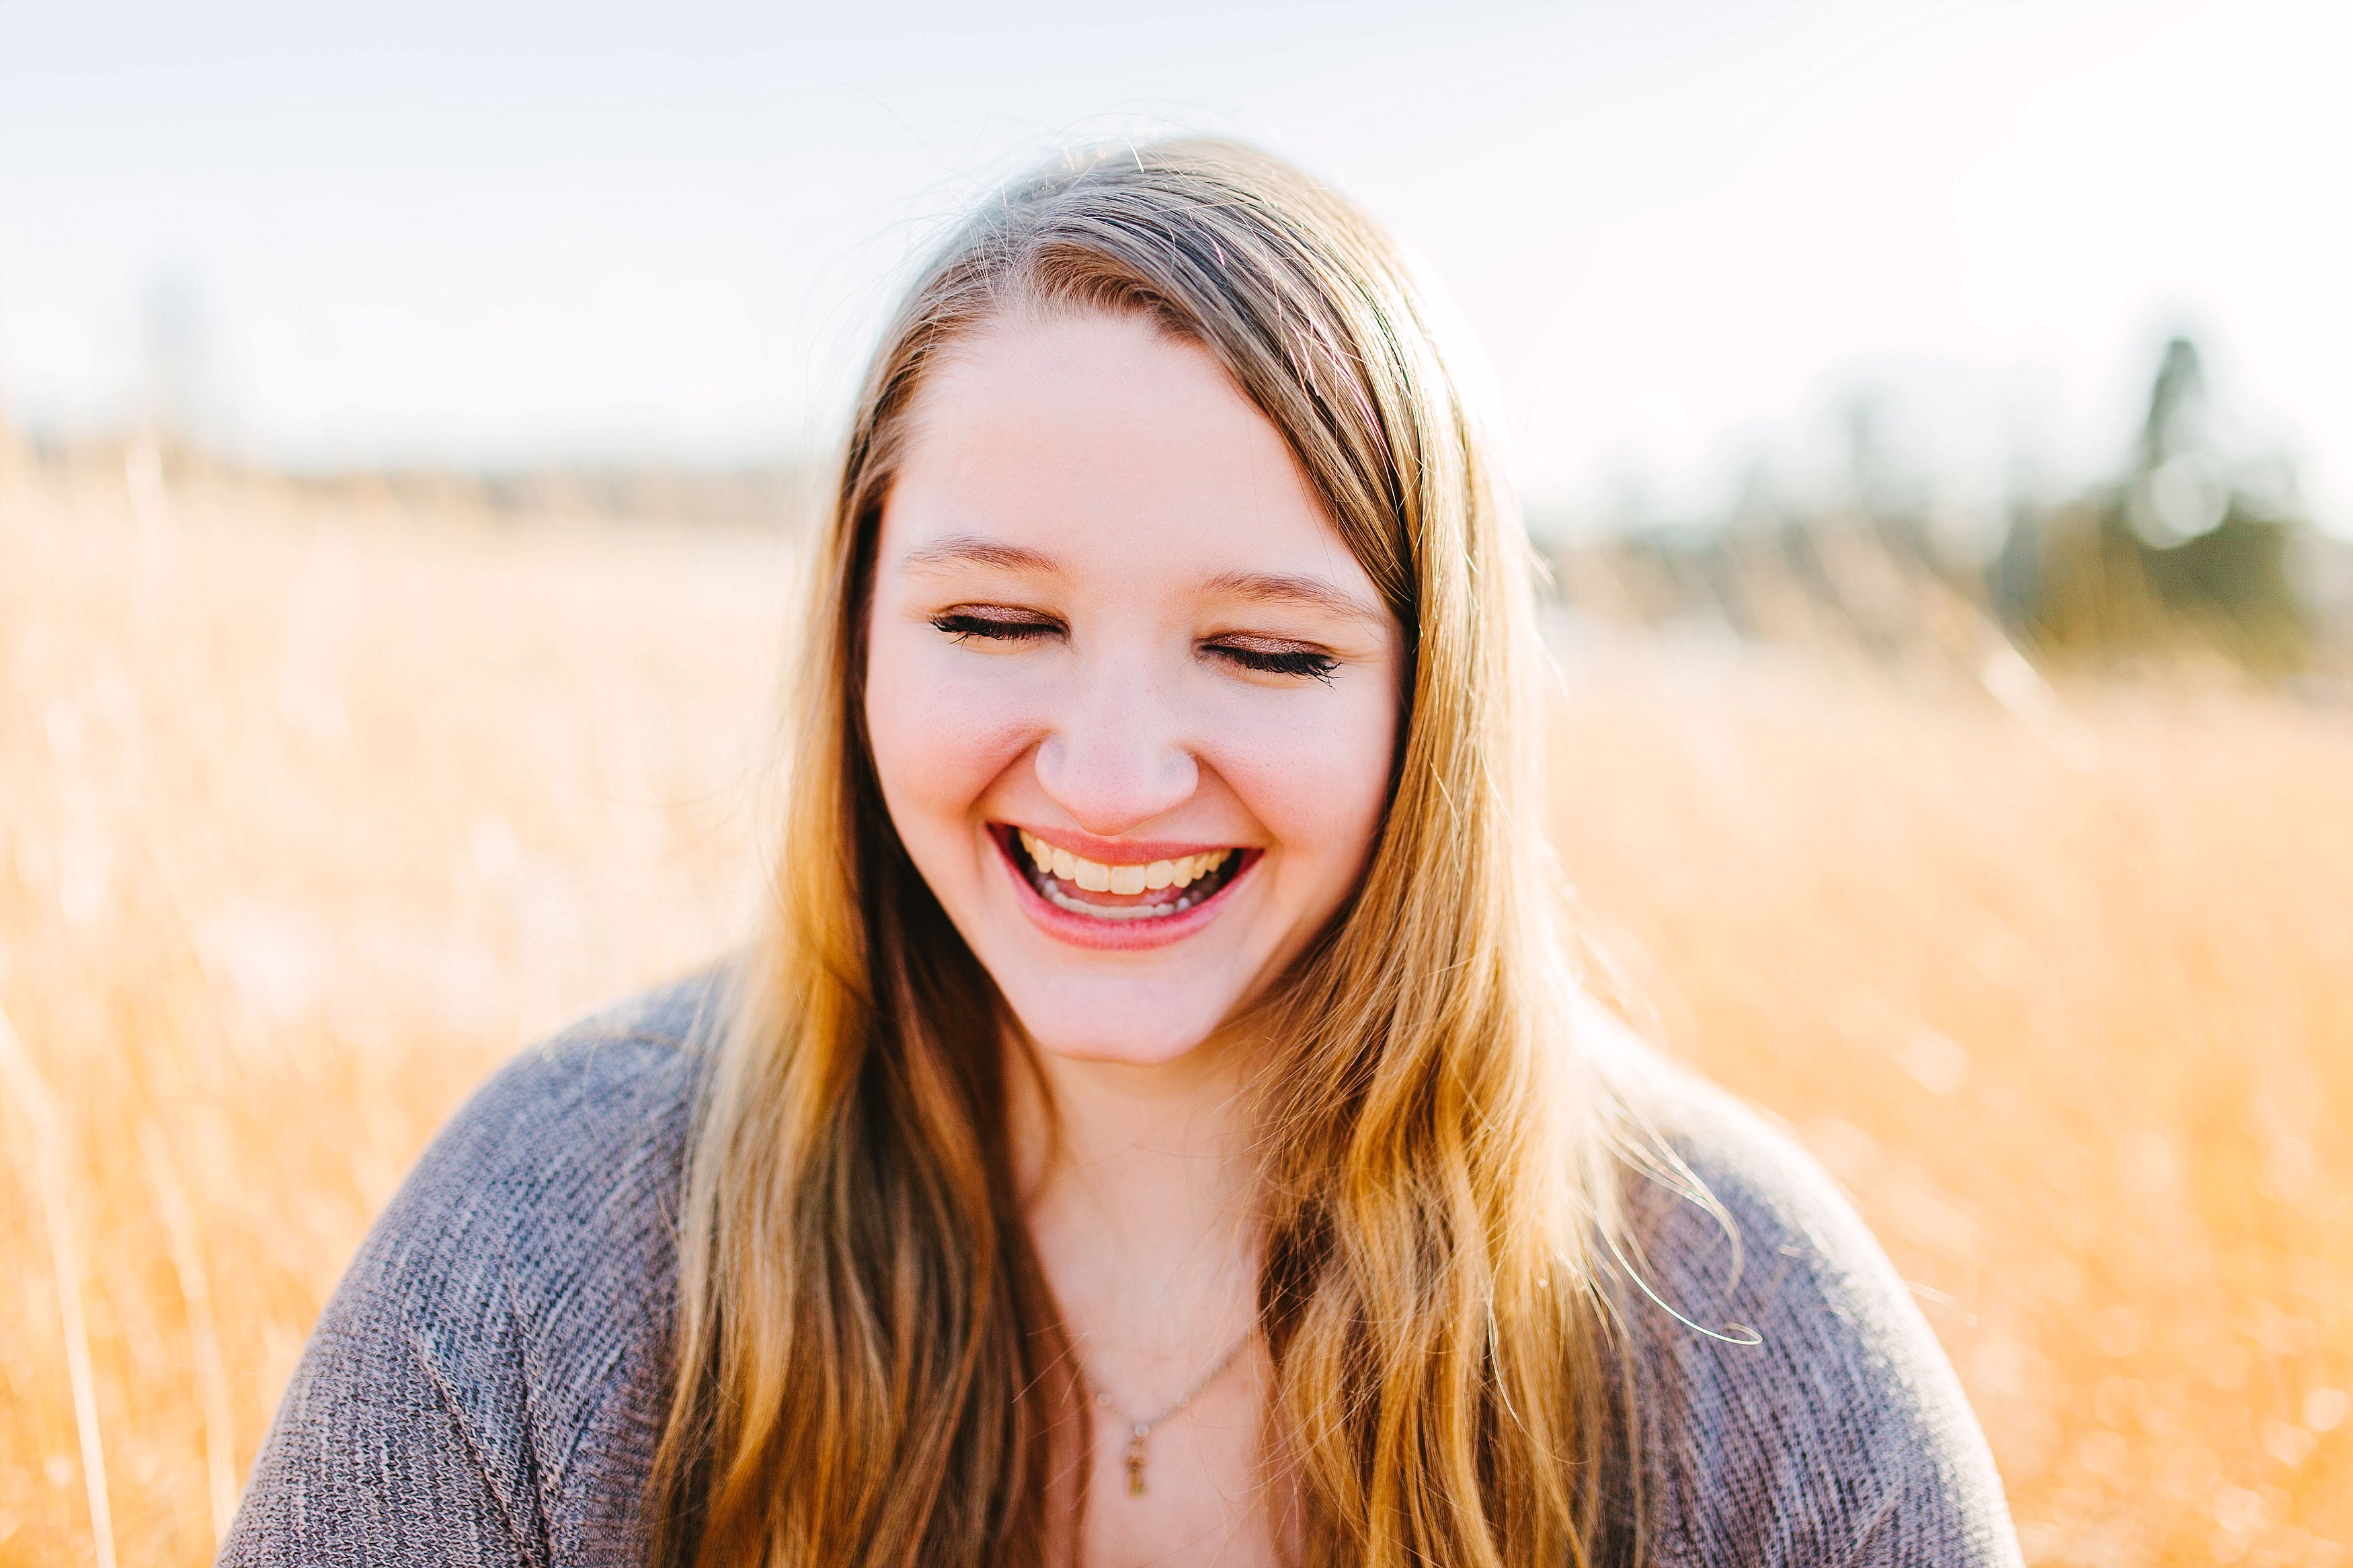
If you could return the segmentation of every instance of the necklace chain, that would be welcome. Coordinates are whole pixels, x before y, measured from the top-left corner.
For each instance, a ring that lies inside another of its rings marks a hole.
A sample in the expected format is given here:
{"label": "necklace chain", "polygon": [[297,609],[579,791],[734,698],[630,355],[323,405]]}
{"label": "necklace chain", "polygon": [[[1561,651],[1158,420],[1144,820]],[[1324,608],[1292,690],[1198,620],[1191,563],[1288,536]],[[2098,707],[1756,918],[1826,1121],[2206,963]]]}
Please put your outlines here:
{"label": "necklace chain", "polygon": [[[1147,1441],[1154,1430],[1187,1407],[1231,1368],[1256,1333],[1254,1326],[1240,1335],[1209,1369],[1164,1410],[1147,1419],[1127,1418],[1131,1433],[1124,1456],[1128,1494],[1133,1497],[1145,1496],[1145,1470],[1148,1460]],[[1108,1391],[1097,1391],[1093,1402],[1103,1410],[1116,1412]]]}

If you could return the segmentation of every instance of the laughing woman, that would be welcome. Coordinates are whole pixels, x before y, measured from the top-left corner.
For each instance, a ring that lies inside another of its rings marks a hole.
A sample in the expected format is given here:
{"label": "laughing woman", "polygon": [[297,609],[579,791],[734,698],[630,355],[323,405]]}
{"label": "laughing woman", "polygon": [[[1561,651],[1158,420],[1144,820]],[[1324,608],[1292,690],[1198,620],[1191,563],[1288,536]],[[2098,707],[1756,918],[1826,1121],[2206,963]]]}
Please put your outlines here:
{"label": "laughing woman", "polygon": [[798,1568],[1191,1564],[1531,1568],[1567,1563],[2005,1564],[2016,1557],[1993,1467],[1949,1369],[1884,1258],[1820,1173],[1743,1110],[1655,1060],[1579,1000],[1565,968],[1532,753],[1539,668],[1524,542],[1419,283],[1370,220],[1299,174],[1244,148],[1182,142],[1060,165],[992,198],[922,276],[881,342],[851,429],[808,618],[771,921],[741,960],[587,1022],[504,1070],[439,1137],[365,1245],[317,1330],[255,1470],[228,1563],[773,1564]]}

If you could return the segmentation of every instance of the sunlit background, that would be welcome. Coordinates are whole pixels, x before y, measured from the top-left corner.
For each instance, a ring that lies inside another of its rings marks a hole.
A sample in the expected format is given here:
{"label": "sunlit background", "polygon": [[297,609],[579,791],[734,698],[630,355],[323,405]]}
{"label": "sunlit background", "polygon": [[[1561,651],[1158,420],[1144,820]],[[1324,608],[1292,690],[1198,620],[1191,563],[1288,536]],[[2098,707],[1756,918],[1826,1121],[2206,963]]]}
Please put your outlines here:
{"label": "sunlit background", "polygon": [[2353,13],[2325,0],[2021,0],[2014,4],[1383,4],[787,5],[100,4],[7,6],[0,45],[0,385],[24,428],[62,434],[111,430],[159,402],[216,448],[294,464],[765,461],[818,447],[907,256],[987,184],[1057,143],[1198,129],[1240,134],[1284,151],[1369,203],[1436,264],[1494,363],[1532,502],[1566,519],[1720,509],[1759,465],[1816,479],[1858,399],[1885,403],[1888,439],[1957,506],[2104,477],[2121,461],[2163,342],[2187,333],[2205,351],[2237,457],[2292,460],[2315,518],[2353,531]]}
{"label": "sunlit background", "polygon": [[1605,996],[1662,1041],[1781,1118],[1856,1197],[1961,1371],[2037,1563],[2348,1563],[2353,1553],[2353,8],[2323,0],[1873,4],[712,5],[0,4],[0,1563],[204,1562],[312,1319],[365,1227],[438,1124],[497,1061],[592,1004],[698,963],[741,936],[758,879],[758,801],[797,541],[865,350],[914,258],[990,184],[1061,146],[1202,130],[1257,140],[1361,197],[1446,281],[1489,363],[1563,661],[1553,825]]}

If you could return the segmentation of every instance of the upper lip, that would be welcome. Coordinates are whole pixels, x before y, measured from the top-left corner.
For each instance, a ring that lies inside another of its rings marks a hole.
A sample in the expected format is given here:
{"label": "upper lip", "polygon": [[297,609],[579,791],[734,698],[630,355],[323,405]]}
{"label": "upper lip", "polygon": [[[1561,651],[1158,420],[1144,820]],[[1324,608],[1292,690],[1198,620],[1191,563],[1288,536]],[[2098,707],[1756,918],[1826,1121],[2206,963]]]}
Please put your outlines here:
{"label": "upper lip", "polygon": [[1229,841],[1190,841],[1151,839],[1109,839],[1068,827],[1045,828],[1027,824],[1008,822],[1004,826],[1027,832],[1056,847],[1066,849],[1074,856],[1106,865],[1145,865],[1157,860],[1176,860],[1187,857],[1250,847]]}

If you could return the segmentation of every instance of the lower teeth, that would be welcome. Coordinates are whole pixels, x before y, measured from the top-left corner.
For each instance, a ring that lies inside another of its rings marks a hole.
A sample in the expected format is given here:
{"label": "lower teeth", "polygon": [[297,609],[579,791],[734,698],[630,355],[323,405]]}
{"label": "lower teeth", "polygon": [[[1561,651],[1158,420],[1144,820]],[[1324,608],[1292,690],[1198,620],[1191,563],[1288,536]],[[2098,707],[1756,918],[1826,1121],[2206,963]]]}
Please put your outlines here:
{"label": "lower teeth", "polygon": [[1125,921],[1168,917],[1191,908],[1208,895],[1187,890],[1172,902],[1145,905],[1104,906],[1072,898],[1062,890],[1052,879],[1038,875],[1030,879],[1048,900],[1060,909],[1106,921]]}
{"label": "lower teeth", "polygon": [[1045,872],[1031,872],[1028,865],[1021,865],[1021,872],[1049,904],[1074,914],[1085,914],[1088,920],[1167,920],[1170,914],[1182,914],[1232,880],[1234,877],[1205,877],[1182,892],[1167,902],[1091,902],[1061,891],[1061,881]]}

